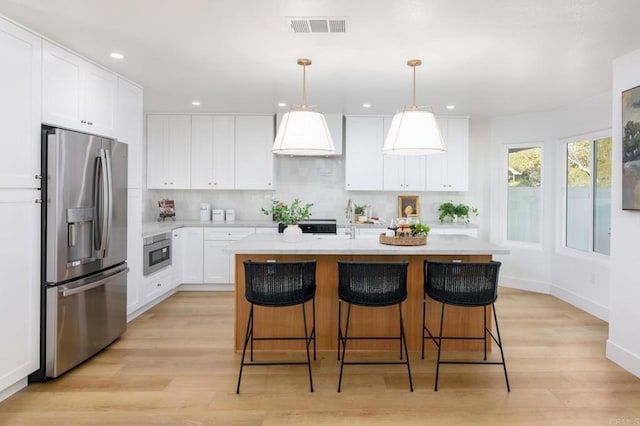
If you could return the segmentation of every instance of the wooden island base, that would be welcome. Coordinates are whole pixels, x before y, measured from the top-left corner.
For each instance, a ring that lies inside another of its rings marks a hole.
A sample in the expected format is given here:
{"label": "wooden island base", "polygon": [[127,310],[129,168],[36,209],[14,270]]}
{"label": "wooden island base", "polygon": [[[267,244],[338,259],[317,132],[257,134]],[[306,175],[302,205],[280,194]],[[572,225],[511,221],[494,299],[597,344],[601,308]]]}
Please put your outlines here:
{"label": "wooden island base", "polygon": [[[421,351],[421,341],[423,288],[423,264],[425,259],[436,261],[491,261],[492,255],[329,255],[265,254],[235,254],[235,261],[235,348],[237,352],[242,350],[250,304],[245,300],[243,260],[260,261],[290,261],[317,260],[316,281],[317,287],[315,300],[317,347],[318,351],[337,350],[338,304],[337,261],[409,261],[408,272],[408,297],[402,306],[405,329],[409,351]],[[399,336],[398,307],[352,307],[349,336],[383,335]],[[255,319],[255,336],[263,337],[282,336],[300,336],[302,332],[302,314],[300,306],[281,308],[267,308],[256,306],[254,311]],[[445,310],[445,336],[481,336],[483,329],[483,308],[463,308],[446,305]],[[254,351],[304,350],[304,344],[299,341],[260,341],[254,343]],[[349,349],[371,349],[385,351],[399,351],[399,341],[382,341],[362,340],[349,342]],[[427,323],[431,331],[437,333],[440,319],[440,303],[427,299]],[[482,341],[449,340],[443,343],[443,349],[482,350]],[[428,350],[435,350],[435,345],[427,339],[424,346]],[[489,306],[487,312],[487,324],[492,324],[492,313]],[[308,303],[307,310],[310,318],[312,304]]]}

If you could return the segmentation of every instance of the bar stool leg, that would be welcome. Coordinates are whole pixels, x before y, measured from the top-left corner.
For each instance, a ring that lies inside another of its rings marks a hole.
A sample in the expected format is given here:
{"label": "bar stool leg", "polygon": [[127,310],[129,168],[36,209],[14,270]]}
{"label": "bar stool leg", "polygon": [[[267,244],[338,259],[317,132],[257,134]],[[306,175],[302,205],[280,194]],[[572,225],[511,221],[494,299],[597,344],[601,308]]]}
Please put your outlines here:
{"label": "bar stool leg", "polygon": [[240,387],[242,374],[243,370],[245,355],[248,342],[253,333],[253,304],[251,304],[250,311],[247,323],[247,327],[245,337],[241,362],[238,380],[236,393],[239,394]]}
{"label": "bar stool leg", "polygon": [[438,345],[437,362],[435,382],[434,392],[438,390],[439,369],[440,365],[442,343],[443,330],[444,310],[445,305],[446,304],[442,303],[441,311],[440,326]]}
{"label": "bar stool leg", "polygon": [[486,317],[486,305],[484,305],[483,308],[483,319],[484,327],[483,331],[484,341],[484,359],[486,362],[487,358],[487,333],[488,333]]}
{"label": "bar stool leg", "polygon": [[422,332],[421,353],[421,359],[424,359],[424,355],[425,345],[424,341],[425,339],[426,316],[426,296],[423,296],[423,300],[422,325]]}
{"label": "bar stool leg", "polygon": [[507,373],[506,364],[504,358],[504,357],[501,338],[497,319],[497,315],[495,310],[495,306],[496,305],[492,304],[492,308],[493,312],[494,320],[496,327],[496,331],[498,339],[498,345],[500,350],[503,368],[504,370],[506,383],[508,391],[509,393],[510,391],[510,386]]}
{"label": "bar stool leg", "polygon": [[342,348],[342,357],[340,371],[338,390],[336,391],[341,392],[341,384],[343,373],[345,358],[346,346],[348,335],[349,322],[350,318],[351,305],[349,302],[347,309],[347,313],[344,336],[341,338]]}
{"label": "bar stool leg", "polygon": [[338,335],[337,356],[337,360],[340,360],[341,341],[342,337],[341,320],[341,312],[342,302],[339,298],[338,303],[339,301],[338,318]]}
{"label": "bar stool leg", "polygon": [[402,304],[400,303],[397,305],[399,306],[400,326],[400,337],[401,345],[404,344],[404,349],[405,353],[409,379],[410,389],[413,393],[413,388],[411,372],[409,360],[408,350],[406,340],[406,336],[404,330],[403,318],[402,313]]}
{"label": "bar stool leg", "polygon": [[317,360],[316,355],[316,315],[315,302],[315,298],[316,297],[312,298],[312,314],[313,318],[312,319],[313,323],[312,330],[313,341],[314,351],[314,361]]}
{"label": "bar stool leg", "polygon": [[305,339],[305,343],[307,359],[307,363],[309,376],[310,386],[310,391],[313,392],[313,383],[311,367],[311,363],[309,350],[309,346],[311,342],[311,338],[308,335],[307,326],[306,313],[305,304],[302,302],[301,307],[303,316],[303,320]]}

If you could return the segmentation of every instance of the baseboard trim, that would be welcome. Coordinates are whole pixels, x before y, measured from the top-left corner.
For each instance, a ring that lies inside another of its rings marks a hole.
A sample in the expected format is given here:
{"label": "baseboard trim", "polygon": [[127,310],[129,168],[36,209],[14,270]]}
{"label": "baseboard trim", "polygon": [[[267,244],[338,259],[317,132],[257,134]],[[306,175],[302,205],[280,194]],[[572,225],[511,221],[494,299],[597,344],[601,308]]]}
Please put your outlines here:
{"label": "baseboard trim", "polygon": [[606,357],[610,360],[629,372],[640,378],[640,357],[608,339],[606,346]]}
{"label": "baseboard trim", "polygon": [[553,285],[551,287],[551,295],[572,305],[604,321],[608,322],[609,313],[609,309],[605,306],[580,296],[569,290]]}
{"label": "baseboard trim", "polygon": [[539,281],[522,279],[517,277],[507,276],[501,275],[499,281],[499,285],[505,287],[518,289],[528,291],[536,292],[546,294],[550,294],[550,285],[546,283]]}
{"label": "baseboard trim", "polygon": [[24,377],[15,383],[4,389],[0,391],[0,402],[10,397],[21,390],[28,386],[28,378]]}
{"label": "baseboard trim", "polygon": [[131,322],[131,321],[161,302],[176,293],[177,289],[174,289],[163,294],[142,306],[136,310],[127,315],[127,322]]}

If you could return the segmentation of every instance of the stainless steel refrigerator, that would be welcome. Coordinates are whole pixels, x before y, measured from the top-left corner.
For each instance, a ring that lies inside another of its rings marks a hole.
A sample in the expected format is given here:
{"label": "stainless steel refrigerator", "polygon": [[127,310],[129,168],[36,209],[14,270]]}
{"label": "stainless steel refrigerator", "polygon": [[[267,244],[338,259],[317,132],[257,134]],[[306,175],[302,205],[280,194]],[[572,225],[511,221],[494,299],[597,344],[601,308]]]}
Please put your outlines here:
{"label": "stainless steel refrigerator", "polygon": [[127,244],[127,144],[97,136],[43,125],[42,132],[43,204],[42,283],[41,369],[30,377],[34,380],[57,377],[99,352],[114,341],[126,330]]}

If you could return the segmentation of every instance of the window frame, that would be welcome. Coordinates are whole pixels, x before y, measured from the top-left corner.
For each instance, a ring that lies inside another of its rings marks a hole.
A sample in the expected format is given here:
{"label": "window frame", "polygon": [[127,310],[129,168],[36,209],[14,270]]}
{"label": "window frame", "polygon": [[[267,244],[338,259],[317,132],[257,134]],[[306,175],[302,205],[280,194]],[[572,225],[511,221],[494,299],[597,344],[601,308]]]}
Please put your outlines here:
{"label": "window frame", "polygon": [[[503,198],[504,226],[501,226],[502,240],[502,244],[519,248],[536,249],[542,252],[544,245],[544,208],[545,186],[545,162],[544,141],[531,141],[533,142],[510,143],[504,144],[503,159],[503,166],[501,176],[501,180],[503,187]],[[513,240],[508,240],[508,222],[509,218],[508,213],[509,191],[509,186],[503,184],[508,182],[509,152],[512,149],[527,149],[530,148],[539,148],[541,160],[540,181],[540,202],[538,216],[539,214],[538,230],[539,238],[539,242],[529,242]]]}
{"label": "window frame", "polygon": [[[560,139],[558,159],[561,166],[559,172],[562,187],[560,204],[562,207],[559,212],[558,227],[561,231],[557,233],[556,248],[557,252],[577,258],[585,258],[606,261],[610,260],[610,254],[605,254],[594,251],[594,207],[595,181],[596,175],[595,170],[596,164],[596,158],[595,141],[609,138],[613,139],[611,128],[572,136]],[[585,251],[567,246],[567,205],[568,187],[567,183],[568,163],[567,155],[569,144],[586,140],[590,141],[591,169],[589,195],[591,202],[589,213],[589,251]],[[613,143],[611,159],[614,161]]]}

